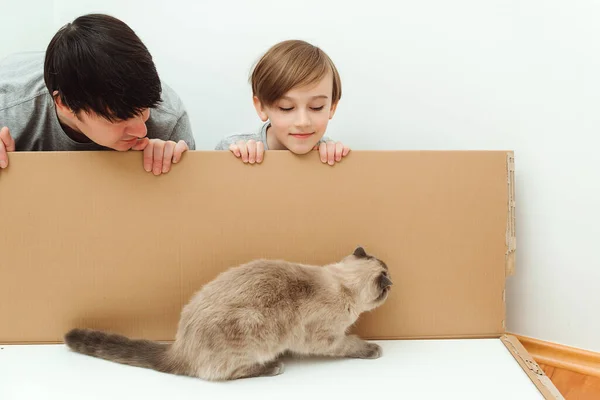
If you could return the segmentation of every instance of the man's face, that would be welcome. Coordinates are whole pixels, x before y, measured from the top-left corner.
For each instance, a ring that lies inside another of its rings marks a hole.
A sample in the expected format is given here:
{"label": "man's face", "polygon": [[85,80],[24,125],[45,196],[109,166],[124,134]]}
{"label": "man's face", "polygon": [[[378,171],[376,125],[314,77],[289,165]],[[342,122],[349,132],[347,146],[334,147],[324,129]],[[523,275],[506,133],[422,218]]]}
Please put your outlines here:
{"label": "man's face", "polygon": [[150,109],[146,109],[138,115],[127,120],[112,122],[96,114],[83,112],[78,113],[77,118],[73,118],[72,122],[75,128],[95,143],[119,151],[125,151],[130,150],[139,140],[147,135],[146,121],[149,119]]}

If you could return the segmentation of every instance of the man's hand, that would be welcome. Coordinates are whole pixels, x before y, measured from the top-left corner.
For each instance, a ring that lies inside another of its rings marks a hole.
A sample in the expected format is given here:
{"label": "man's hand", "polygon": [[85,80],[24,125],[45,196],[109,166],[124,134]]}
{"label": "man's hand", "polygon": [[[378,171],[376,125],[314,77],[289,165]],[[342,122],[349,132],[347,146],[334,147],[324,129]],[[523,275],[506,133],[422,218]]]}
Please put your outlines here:
{"label": "man's hand", "polygon": [[178,163],[181,159],[183,153],[190,149],[185,141],[181,140],[177,143],[173,141],[165,141],[158,139],[152,139],[144,138],[137,143],[132,149],[133,150],[143,151],[143,165],[146,172],[151,172],[155,175],[159,175],[162,173],[168,173],[172,163]]}
{"label": "man's hand", "polygon": [[264,153],[264,145],[261,141],[257,142],[254,140],[250,140],[246,142],[244,141],[238,141],[237,143],[229,145],[229,149],[237,158],[241,158],[244,163],[248,163],[252,164],[256,163],[260,163],[263,161]]}
{"label": "man's hand", "polygon": [[340,142],[329,141],[328,143],[323,142],[318,146],[321,162],[330,164],[334,166],[335,162],[339,162],[349,153],[350,149],[349,147],[344,145]]}
{"label": "man's hand", "polygon": [[12,152],[15,151],[15,141],[11,136],[8,127],[2,127],[0,130],[0,168],[2,169],[8,167],[8,152]]}

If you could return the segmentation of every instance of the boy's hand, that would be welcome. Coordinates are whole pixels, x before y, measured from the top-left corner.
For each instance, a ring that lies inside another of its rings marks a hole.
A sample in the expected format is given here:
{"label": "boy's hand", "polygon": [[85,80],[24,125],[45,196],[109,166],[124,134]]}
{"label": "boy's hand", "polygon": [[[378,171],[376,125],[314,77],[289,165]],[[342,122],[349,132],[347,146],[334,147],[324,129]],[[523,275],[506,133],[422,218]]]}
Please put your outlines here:
{"label": "boy's hand", "polygon": [[340,162],[343,157],[347,156],[350,150],[350,148],[342,143],[330,141],[326,143],[325,142],[321,142],[318,148],[319,152],[321,161],[330,165],[334,165],[335,162]]}
{"label": "boy's hand", "polygon": [[15,141],[11,136],[8,127],[2,127],[0,130],[0,169],[6,168],[8,165],[8,152],[12,152],[15,151]]}
{"label": "boy's hand", "polygon": [[237,143],[229,145],[229,149],[237,158],[241,158],[244,163],[248,163],[252,164],[256,163],[260,163],[263,161],[264,153],[264,144],[260,141],[258,142],[254,140],[250,140],[246,142],[244,141],[238,141]]}
{"label": "boy's hand", "polygon": [[169,172],[172,164],[180,161],[183,153],[189,149],[189,148],[186,142],[182,140],[176,143],[173,141],[165,141],[158,139],[152,139],[144,138],[137,143],[132,149],[133,150],[143,151],[143,164],[145,171],[150,172],[152,171],[154,175],[158,175]]}

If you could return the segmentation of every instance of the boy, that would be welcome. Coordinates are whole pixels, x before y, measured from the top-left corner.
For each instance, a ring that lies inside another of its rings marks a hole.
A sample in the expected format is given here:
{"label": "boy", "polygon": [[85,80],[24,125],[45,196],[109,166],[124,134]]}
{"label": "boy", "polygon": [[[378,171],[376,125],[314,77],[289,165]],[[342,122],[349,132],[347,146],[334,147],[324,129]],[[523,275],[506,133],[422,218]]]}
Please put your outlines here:
{"label": "boy", "polygon": [[51,40],[45,53],[24,53],[9,57],[0,63],[0,169],[8,166],[8,151],[19,151],[132,150],[144,151],[143,162],[144,169],[157,175],[168,172],[172,162],[177,163],[186,150],[196,148],[187,112],[176,93],[161,82],[150,54],[137,35],[122,21],[106,15],[93,14],[79,17],[59,30]]}
{"label": "boy", "polygon": [[321,49],[304,41],[296,40],[288,40],[277,44],[270,48],[257,63],[251,76],[254,106],[258,115],[264,123],[258,133],[252,134],[233,135],[224,139],[216,146],[216,150],[229,150],[237,157],[250,164],[262,162],[265,150],[288,150],[296,154],[305,154],[318,148],[322,162],[333,165],[347,155],[350,149],[339,142],[335,143],[324,137],[328,122],[333,116],[341,96],[341,81],[337,69],[331,60]]}

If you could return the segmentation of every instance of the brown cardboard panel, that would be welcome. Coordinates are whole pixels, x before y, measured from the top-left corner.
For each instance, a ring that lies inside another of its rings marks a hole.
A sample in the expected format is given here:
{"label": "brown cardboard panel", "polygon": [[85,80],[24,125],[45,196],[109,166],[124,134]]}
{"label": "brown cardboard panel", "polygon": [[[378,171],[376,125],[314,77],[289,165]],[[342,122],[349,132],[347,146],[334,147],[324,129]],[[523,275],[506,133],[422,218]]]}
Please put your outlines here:
{"label": "brown cardboard panel", "polygon": [[550,379],[539,366],[533,358],[522,345],[517,338],[511,335],[503,335],[501,339],[503,343],[531,380],[536,386],[545,399],[552,400],[564,400],[564,398]]}
{"label": "brown cardboard panel", "polygon": [[504,331],[504,288],[508,248],[507,222],[510,218],[507,151],[355,151],[334,168],[321,163],[316,152],[303,157],[280,151],[268,151],[262,165],[245,165],[227,152],[188,152],[168,175],[156,177],[143,171],[140,152],[12,153],[8,170],[0,171],[0,342],[59,342],[66,331],[75,326],[106,329],[133,336],[159,340],[173,339],[180,311],[195,290],[227,267],[261,257],[317,264],[335,262],[359,245],[388,263],[395,285],[386,304],[358,321],[357,332],[368,338],[499,337]]}

